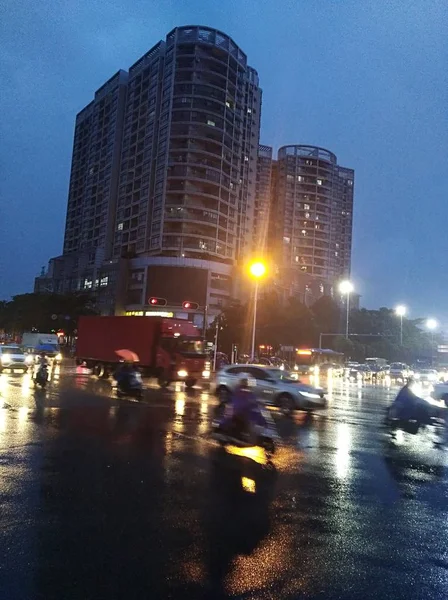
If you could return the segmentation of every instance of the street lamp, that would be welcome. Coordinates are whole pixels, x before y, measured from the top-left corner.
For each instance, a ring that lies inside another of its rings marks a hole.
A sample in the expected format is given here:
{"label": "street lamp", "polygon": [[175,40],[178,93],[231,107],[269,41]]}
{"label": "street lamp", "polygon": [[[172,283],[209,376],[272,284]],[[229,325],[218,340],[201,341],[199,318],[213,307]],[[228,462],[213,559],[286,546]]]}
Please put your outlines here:
{"label": "street lamp", "polygon": [[266,267],[264,263],[258,261],[252,263],[249,268],[250,275],[254,278],[255,283],[254,290],[254,297],[253,320],[252,336],[251,353],[251,360],[253,361],[255,357],[255,348],[256,326],[257,311],[258,293],[258,285],[259,279],[263,277],[266,273]]}
{"label": "street lamp", "polygon": [[339,286],[339,290],[342,295],[346,295],[346,329],[345,336],[347,340],[349,336],[349,315],[350,297],[350,293],[352,293],[354,289],[353,285],[350,281],[346,280],[341,282]]}
{"label": "street lamp", "polygon": [[395,310],[396,314],[396,315],[400,317],[400,345],[403,346],[403,318],[406,314],[407,310],[406,306],[402,305],[398,305]]}
{"label": "street lamp", "polygon": [[431,332],[431,366],[433,365],[434,355],[434,330],[438,327],[438,323],[436,319],[432,318],[428,318],[426,322],[426,326],[429,331]]}

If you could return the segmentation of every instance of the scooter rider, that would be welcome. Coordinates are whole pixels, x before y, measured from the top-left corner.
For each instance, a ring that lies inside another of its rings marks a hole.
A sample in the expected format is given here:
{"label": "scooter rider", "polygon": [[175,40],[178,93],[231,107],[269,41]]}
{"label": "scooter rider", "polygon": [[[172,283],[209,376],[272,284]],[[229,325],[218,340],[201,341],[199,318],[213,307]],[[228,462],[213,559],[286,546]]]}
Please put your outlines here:
{"label": "scooter rider", "polygon": [[407,383],[402,387],[390,408],[388,416],[393,419],[398,419],[402,421],[415,420],[421,425],[429,424],[431,420],[431,412],[428,403],[413,392],[411,388],[413,380],[409,379]]}
{"label": "scooter rider", "polygon": [[114,375],[114,377],[117,382],[118,387],[124,392],[127,392],[134,389],[141,387],[141,381],[139,376],[139,372],[135,364],[130,362],[124,362],[118,369]]}
{"label": "scooter rider", "polygon": [[247,374],[241,374],[237,385],[231,396],[231,414],[225,417],[221,424],[221,429],[234,428],[238,431],[247,431],[249,436],[252,437],[256,434],[256,428],[261,428],[266,426],[265,420],[259,409],[257,399],[255,394],[251,388],[251,377]]}

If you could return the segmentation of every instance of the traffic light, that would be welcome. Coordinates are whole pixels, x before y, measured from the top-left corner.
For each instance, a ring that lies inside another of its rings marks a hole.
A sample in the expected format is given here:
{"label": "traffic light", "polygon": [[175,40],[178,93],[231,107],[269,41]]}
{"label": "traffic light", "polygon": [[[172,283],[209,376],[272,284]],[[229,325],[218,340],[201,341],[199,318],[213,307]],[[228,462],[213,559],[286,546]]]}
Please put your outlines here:
{"label": "traffic light", "polygon": [[193,302],[189,301],[185,301],[182,303],[182,307],[185,309],[189,309],[194,310],[198,309],[199,305],[200,304]]}
{"label": "traffic light", "polygon": [[164,298],[154,297],[150,297],[149,300],[149,304],[152,306],[166,306],[167,304],[167,300]]}

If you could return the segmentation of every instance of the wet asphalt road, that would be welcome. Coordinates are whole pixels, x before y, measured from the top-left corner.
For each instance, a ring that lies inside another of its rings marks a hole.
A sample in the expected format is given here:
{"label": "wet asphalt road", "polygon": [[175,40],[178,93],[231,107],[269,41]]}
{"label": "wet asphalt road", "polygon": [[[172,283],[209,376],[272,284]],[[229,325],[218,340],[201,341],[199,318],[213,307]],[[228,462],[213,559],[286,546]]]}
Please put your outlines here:
{"label": "wet asphalt road", "polygon": [[435,449],[430,433],[389,443],[381,427],[384,409],[397,389],[335,382],[329,392],[329,409],[309,422],[298,414],[293,422],[276,417],[282,439],[271,465],[267,464],[263,452],[226,453],[206,436],[216,399],[206,392],[148,390],[142,403],[115,400],[108,383],[77,374],[75,368],[63,368],[45,393],[34,391],[27,375],[0,375],[0,598],[7,600],[26,600],[212,598],[277,599],[442,599],[448,597],[447,515],[447,451]]}

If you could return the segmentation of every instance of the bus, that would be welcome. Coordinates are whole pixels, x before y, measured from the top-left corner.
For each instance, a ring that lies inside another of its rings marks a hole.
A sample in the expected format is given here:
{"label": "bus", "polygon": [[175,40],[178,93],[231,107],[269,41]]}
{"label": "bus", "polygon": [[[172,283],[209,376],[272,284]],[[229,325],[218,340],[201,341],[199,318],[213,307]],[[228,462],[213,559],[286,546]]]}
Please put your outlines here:
{"label": "bus", "polygon": [[385,367],[388,363],[386,359],[376,357],[372,357],[370,358],[366,358],[365,360],[365,364],[372,367],[372,366],[377,367]]}
{"label": "bus", "polygon": [[337,352],[330,349],[317,349],[313,348],[303,349],[298,348],[295,353],[295,359],[294,370],[300,374],[305,375],[311,375],[326,374],[330,368],[334,374],[343,374],[345,357],[343,353]]}

